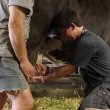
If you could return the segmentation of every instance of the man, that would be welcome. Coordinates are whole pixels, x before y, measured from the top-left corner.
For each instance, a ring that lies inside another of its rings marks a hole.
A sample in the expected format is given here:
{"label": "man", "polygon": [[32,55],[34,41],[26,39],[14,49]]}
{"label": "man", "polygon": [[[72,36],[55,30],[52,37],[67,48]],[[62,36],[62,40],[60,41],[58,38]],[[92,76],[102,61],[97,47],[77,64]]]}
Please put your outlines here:
{"label": "man", "polygon": [[[34,2],[34,0],[0,0],[0,110],[2,110],[6,101],[7,97],[12,101],[12,106],[11,110],[32,110],[34,102],[31,94],[30,89],[26,80],[25,77],[29,80],[34,76],[36,71],[32,64],[30,62],[28,58],[26,46],[26,39],[28,38],[29,32],[29,28],[30,18],[32,15],[32,9]],[[24,72],[24,76],[23,74]]]}
{"label": "man", "polygon": [[[106,43],[105,43],[103,39],[102,39],[97,35],[89,31],[83,27],[76,13],[76,12],[71,9],[65,9],[58,14],[54,23],[55,25],[55,27],[59,34],[59,38],[63,41],[64,55],[63,55],[69,64],[51,71],[45,76],[37,76],[32,78],[35,80],[44,82],[54,80],[59,78],[70,74],[76,71],[77,67],[80,67],[80,70],[83,78],[86,84],[85,93],[85,97],[81,104],[79,108],[79,110],[105,110],[109,109],[110,110],[110,50]],[[67,44],[68,41],[68,46]]]}

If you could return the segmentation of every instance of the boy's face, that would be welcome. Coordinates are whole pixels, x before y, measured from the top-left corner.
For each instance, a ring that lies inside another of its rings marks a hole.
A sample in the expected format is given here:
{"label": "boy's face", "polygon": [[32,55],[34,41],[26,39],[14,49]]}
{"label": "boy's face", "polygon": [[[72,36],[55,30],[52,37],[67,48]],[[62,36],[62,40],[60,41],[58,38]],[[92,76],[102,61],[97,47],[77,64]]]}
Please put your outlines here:
{"label": "boy's face", "polygon": [[67,27],[59,30],[59,31],[63,40],[65,37],[66,39],[75,40],[76,40],[77,36],[77,31],[76,27],[75,27],[71,25],[70,25]]}

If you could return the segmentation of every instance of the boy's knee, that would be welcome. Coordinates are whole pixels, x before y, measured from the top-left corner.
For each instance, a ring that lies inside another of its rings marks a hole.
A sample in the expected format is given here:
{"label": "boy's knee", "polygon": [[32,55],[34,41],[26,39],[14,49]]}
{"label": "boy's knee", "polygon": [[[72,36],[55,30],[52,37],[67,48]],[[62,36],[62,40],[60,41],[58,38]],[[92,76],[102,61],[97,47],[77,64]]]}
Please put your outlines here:
{"label": "boy's knee", "polygon": [[83,110],[101,110],[103,109],[91,108],[87,108],[85,109]]}

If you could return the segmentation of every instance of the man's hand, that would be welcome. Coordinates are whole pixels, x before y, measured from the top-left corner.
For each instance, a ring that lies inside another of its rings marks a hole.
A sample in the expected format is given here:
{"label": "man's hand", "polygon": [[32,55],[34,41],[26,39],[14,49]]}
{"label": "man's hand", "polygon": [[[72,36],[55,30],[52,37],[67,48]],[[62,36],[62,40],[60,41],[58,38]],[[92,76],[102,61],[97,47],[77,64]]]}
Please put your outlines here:
{"label": "man's hand", "polygon": [[27,61],[28,62],[24,62],[20,63],[20,67],[25,76],[26,76],[27,80],[31,80],[33,76],[35,76],[36,71],[32,64],[31,63]]}
{"label": "man's hand", "polygon": [[36,74],[37,75],[45,75],[47,71],[47,68],[42,64],[35,64]]}

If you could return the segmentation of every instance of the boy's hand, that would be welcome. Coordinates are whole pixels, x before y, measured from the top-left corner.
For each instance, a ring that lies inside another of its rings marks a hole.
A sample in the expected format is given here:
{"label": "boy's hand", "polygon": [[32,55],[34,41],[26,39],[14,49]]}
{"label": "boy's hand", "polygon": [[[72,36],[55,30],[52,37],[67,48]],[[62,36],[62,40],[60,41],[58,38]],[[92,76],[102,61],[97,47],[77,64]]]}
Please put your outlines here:
{"label": "boy's hand", "polygon": [[44,83],[44,76],[34,76],[32,79],[32,81],[40,83]]}
{"label": "boy's hand", "polygon": [[45,75],[47,71],[47,68],[42,64],[35,64],[36,74],[37,75]]}

